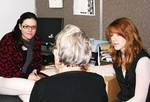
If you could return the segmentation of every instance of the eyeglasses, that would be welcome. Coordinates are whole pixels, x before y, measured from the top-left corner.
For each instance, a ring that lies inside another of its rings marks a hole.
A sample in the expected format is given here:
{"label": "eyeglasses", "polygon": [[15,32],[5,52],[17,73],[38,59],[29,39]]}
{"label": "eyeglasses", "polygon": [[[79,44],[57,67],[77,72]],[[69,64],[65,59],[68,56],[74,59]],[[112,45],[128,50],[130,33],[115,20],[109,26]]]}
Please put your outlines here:
{"label": "eyeglasses", "polygon": [[24,25],[25,26],[21,26],[25,29],[30,29],[34,30],[38,27],[34,26]]}

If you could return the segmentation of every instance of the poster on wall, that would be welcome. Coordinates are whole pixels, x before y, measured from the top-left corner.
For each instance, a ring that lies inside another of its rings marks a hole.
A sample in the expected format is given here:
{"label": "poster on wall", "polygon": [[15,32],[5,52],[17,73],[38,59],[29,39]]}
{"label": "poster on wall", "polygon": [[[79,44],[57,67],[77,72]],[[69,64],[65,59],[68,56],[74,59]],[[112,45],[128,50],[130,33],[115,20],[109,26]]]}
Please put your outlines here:
{"label": "poster on wall", "polygon": [[63,8],[63,0],[49,0],[49,8]]}
{"label": "poster on wall", "polygon": [[74,0],[73,3],[73,14],[76,15],[80,15],[91,16],[95,16],[95,0]]}

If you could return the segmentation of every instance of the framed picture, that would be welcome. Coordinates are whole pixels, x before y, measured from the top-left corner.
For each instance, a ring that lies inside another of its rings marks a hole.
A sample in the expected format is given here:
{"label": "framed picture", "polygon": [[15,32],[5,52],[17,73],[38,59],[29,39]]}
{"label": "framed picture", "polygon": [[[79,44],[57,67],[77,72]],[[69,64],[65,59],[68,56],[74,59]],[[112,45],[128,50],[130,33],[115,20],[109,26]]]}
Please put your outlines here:
{"label": "framed picture", "polygon": [[74,0],[73,3],[73,11],[74,15],[84,15],[91,16],[95,16],[95,0]]}
{"label": "framed picture", "polygon": [[49,8],[63,8],[63,0],[49,0]]}

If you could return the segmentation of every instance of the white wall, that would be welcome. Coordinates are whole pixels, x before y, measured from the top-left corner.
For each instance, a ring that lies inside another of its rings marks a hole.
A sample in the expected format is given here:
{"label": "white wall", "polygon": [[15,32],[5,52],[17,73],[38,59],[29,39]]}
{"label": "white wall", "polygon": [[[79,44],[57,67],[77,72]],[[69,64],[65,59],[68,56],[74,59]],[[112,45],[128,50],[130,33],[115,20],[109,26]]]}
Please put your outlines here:
{"label": "white wall", "polygon": [[36,13],[35,4],[35,0],[1,0],[0,5],[0,40],[4,35],[5,34],[11,31],[12,31],[12,30],[14,27],[16,23],[18,18],[19,18],[21,14],[27,11],[33,12]]}

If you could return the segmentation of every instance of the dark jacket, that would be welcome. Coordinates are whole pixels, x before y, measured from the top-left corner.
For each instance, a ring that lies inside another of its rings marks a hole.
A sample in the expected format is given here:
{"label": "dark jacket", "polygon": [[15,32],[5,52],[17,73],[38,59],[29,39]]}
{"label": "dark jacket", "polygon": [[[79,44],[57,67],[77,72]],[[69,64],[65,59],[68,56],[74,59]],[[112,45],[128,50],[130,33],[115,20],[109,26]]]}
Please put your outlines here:
{"label": "dark jacket", "polygon": [[84,72],[80,71],[69,71],[71,72],[66,72],[54,75],[55,76],[48,77],[44,79],[40,80],[36,82],[31,94],[30,101],[31,102],[108,102],[107,94],[105,90],[105,85],[103,77],[95,73]]}
{"label": "dark jacket", "polygon": [[24,64],[26,59],[27,51],[23,51],[22,49],[18,50],[16,47],[15,42],[13,39],[13,34],[11,33],[6,34],[1,40],[0,43],[0,76],[7,77],[27,77],[30,72],[34,69],[36,69],[40,70],[42,63],[41,46],[41,41],[37,34],[34,37],[34,43],[32,52],[33,54],[32,60],[27,71],[27,73],[22,73],[22,67]]}
{"label": "dark jacket", "polygon": [[[119,68],[117,67],[117,63],[114,63],[114,68],[116,73],[116,77],[118,81],[120,88],[121,89],[118,95],[118,98],[122,100],[126,101],[133,97],[135,93],[135,88],[136,78],[136,74],[135,72],[137,63],[139,60],[141,58],[145,56],[150,58],[150,57],[147,52],[146,53],[143,49],[135,58],[133,61],[133,62],[130,67],[129,70],[127,70],[125,78],[123,76],[121,68]],[[149,86],[149,91],[147,96],[147,101],[145,102],[149,102],[148,100],[150,100],[150,88]]]}

